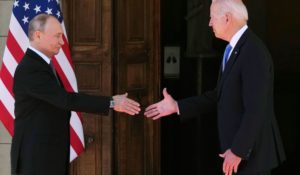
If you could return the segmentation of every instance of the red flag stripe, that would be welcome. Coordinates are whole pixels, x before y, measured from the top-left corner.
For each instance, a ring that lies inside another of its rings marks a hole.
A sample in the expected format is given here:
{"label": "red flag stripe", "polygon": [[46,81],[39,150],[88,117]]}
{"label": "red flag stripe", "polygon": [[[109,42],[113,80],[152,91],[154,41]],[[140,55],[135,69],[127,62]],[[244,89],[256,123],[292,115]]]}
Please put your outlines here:
{"label": "red flag stripe", "polygon": [[72,127],[70,127],[70,137],[71,137],[70,141],[72,146],[74,150],[78,155],[82,152],[84,148],[82,143],[81,142],[81,141]]}
{"label": "red flag stripe", "polygon": [[9,92],[6,87],[2,80],[0,78],[0,92],[1,90],[0,97],[0,101],[1,101],[3,105],[11,116],[13,118],[15,118],[14,113],[14,105],[15,101],[13,97]]}
{"label": "red flag stripe", "polygon": [[8,32],[7,43],[7,47],[11,52],[11,53],[14,57],[18,63],[19,63],[24,55],[24,53],[20,46],[19,45],[10,31]]}
{"label": "red flag stripe", "polygon": [[0,74],[0,78],[3,82],[3,83],[6,87],[8,91],[9,91],[12,96],[14,96],[12,91],[13,85],[13,79],[11,75],[7,69],[5,64],[2,64],[1,72]]}
{"label": "red flag stripe", "polygon": [[83,120],[80,112],[76,112],[78,117],[79,118],[81,123],[83,122]]}
{"label": "red flag stripe", "polygon": [[83,145],[84,147],[84,136],[83,132],[79,132],[83,130],[82,122],[80,112],[76,112],[72,111],[71,116],[70,122],[72,127],[73,127],[74,130],[77,134]]}
{"label": "red flag stripe", "polygon": [[[27,48],[29,45],[29,40],[26,33],[25,32],[22,27],[18,20],[14,14],[15,13],[12,13],[10,22],[9,29],[12,35],[13,35],[17,42],[23,52],[25,52]],[[24,0],[18,0],[19,2]]]}
{"label": "red flag stripe", "polygon": [[53,59],[53,62],[55,66],[55,68],[58,73],[60,78],[64,85],[64,88],[69,92],[74,92],[74,91],[68,79],[64,73],[61,67],[58,63],[56,59]]}
{"label": "red flag stripe", "polygon": [[1,64],[5,64],[7,69],[12,77],[13,77],[15,70],[18,64],[14,57],[13,56],[10,52],[10,50],[6,47],[5,47],[3,59],[3,63]]}
{"label": "red flag stripe", "polygon": [[70,84],[73,90],[76,92],[78,91],[76,77],[74,73],[74,71],[73,67],[66,57],[66,56],[63,50],[61,50],[55,57],[57,62],[61,67],[65,75],[69,81]]}
{"label": "red flag stripe", "polygon": [[[70,133],[70,141],[71,146],[78,156],[84,149],[84,138],[81,140],[78,134],[81,134],[76,132],[74,129],[78,123],[73,123],[71,122],[75,120],[71,120]],[[64,66],[60,64],[59,64],[57,60],[61,58],[61,55],[57,55],[53,61],[53,62],[58,73],[64,85],[64,87],[67,91],[71,92],[75,92],[75,91],[70,83],[70,81],[67,77],[61,66]],[[68,45],[69,44],[65,43],[63,48],[62,49],[64,56],[64,58],[68,57],[64,50],[65,48],[68,52]],[[79,112],[76,112],[77,116],[72,114],[72,118],[74,117],[80,119],[77,121],[82,122],[82,118]],[[72,65],[72,60],[70,59],[66,59],[67,63],[65,64],[68,64],[72,66],[71,68],[72,70],[70,71],[74,72],[74,69]]]}
{"label": "red flag stripe", "polygon": [[3,124],[6,128],[10,134],[11,135],[13,136],[14,132],[14,128],[13,130],[14,127],[13,122],[14,124],[14,120],[7,110],[6,108],[0,100],[0,119],[3,123]]}
{"label": "red flag stripe", "polygon": [[67,39],[66,38],[64,34],[63,36],[64,46],[63,44],[62,49],[65,55],[68,60],[68,61],[72,67],[74,71],[74,67],[70,51]]}
{"label": "red flag stripe", "polygon": [[[83,118],[82,120],[81,112],[71,111],[76,113],[76,115],[74,116],[78,117],[79,121],[79,122],[83,123]],[[72,115],[73,117],[73,114]]]}

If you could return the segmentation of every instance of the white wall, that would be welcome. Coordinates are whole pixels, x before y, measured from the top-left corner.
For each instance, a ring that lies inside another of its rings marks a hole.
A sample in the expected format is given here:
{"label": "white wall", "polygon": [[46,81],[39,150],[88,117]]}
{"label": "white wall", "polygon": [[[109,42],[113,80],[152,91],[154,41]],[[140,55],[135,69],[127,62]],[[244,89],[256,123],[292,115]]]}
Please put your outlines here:
{"label": "white wall", "polygon": [[[0,67],[1,67],[4,49],[8,31],[9,23],[13,2],[13,0],[0,0]],[[10,173],[10,157],[11,137],[6,130],[0,121],[0,175],[9,175]]]}

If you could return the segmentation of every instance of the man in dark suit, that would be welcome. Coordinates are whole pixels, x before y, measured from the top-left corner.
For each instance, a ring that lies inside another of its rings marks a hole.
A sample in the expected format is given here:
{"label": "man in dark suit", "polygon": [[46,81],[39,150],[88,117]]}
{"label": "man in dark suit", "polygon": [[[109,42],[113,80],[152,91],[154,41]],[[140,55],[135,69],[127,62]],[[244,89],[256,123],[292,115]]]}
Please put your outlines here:
{"label": "man in dark suit", "polygon": [[163,90],[164,99],[157,103],[149,106],[146,110],[145,115],[154,119],[169,115],[173,113],[178,113],[183,120],[188,118],[197,117],[211,109],[216,105],[218,110],[218,126],[221,151],[220,157],[224,158],[223,165],[223,172],[227,175],[235,173],[239,175],[269,175],[271,170],[285,160],[285,156],[273,108],[273,66],[271,57],[268,50],[262,42],[247,26],[248,14],[246,8],[241,0],[213,0],[210,9],[210,21],[208,25],[212,27],[216,37],[229,42],[224,54],[218,82],[216,88],[199,96],[176,101],[167,93],[166,89]]}
{"label": "man in dark suit", "polygon": [[138,114],[140,110],[139,104],[136,102],[127,98],[127,94],[110,97],[100,96],[93,96],[80,93],[70,93],[65,90],[59,78],[50,66],[51,58],[58,53],[61,47],[64,43],[62,38],[63,32],[62,28],[59,22],[55,17],[44,14],[40,14],[31,20],[29,27],[29,32],[30,46],[27,50],[24,57],[17,67],[15,72],[13,90],[15,97],[15,127],[11,150],[11,162],[12,174],[17,175],[67,175],[68,171],[70,144],[69,121],[70,123],[70,111],[93,112],[108,112],[109,108],[132,115]]}

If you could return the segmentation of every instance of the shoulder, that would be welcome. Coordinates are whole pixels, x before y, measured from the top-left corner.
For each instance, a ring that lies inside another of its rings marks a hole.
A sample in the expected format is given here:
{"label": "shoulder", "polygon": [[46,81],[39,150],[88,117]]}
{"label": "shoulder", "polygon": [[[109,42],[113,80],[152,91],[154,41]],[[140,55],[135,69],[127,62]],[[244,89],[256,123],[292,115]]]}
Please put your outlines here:
{"label": "shoulder", "polygon": [[43,68],[47,68],[48,66],[48,64],[38,55],[34,52],[32,50],[28,49],[25,53],[22,59],[18,65],[17,68],[22,69],[35,70],[36,68],[40,69]]}
{"label": "shoulder", "polygon": [[245,33],[241,38],[240,48],[239,49],[243,57],[247,58],[253,61],[256,60],[260,60],[271,61],[271,55],[267,47],[264,43],[252,30],[248,29]]}
{"label": "shoulder", "polygon": [[249,31],[245,40],[243,44],[240,48],[240,55],[239,59],[241,60],[241,67],[242,65],[244,71],[252,71],[254,70],[263,72],[268,72],[268,70],[272,70],[273,64],[272,58],[270,53],[263,41],[254,33],[251,31]]}
{"label": "shoulder", "polygon": [[250,29],[248,29],[246,34],[245,32],[246,38],[245,37],[244,47],[249,50],[246,51],[252,52],[254,51],[268,53],[269,55],[269,51],[263,41]]}
{"label": "shoulder", "polygon": [[41,59],[38,55],[30,53],[34,51],[29,52],[28,49],[20,62],[16,68],[14,76],[14,78],[23,77],[29,74],[36,74],[40,72],[47,71],[47,72],[49,71],[49,67],[46,62]]}

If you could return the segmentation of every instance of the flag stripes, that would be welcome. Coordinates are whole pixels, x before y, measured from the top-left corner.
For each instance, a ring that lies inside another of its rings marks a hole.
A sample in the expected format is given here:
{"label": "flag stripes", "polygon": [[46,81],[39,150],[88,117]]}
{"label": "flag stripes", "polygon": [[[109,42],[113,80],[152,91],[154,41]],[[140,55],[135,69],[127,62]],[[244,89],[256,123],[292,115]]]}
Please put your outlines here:
{"label": "flag stripes", "polygon": [[[62,15],[60,10],[59,1],[48,0],[48,1],[42,0],[36,1],[14,0],[13,9],[11,17],[6,45],[4,51],[2,67],[0,73],[0,119],[10,134],[13,135],[14,119],[15,119],[14,112],[14,97],[12,89],[13,87],[13,78],[16,67],[23,57],[25,52],[29,45],[29,40],[27,35],[28,27],[28,22],[36,15],[42,13],[47,13],[56,17],[61,23],[64,33],[63,39],[64,43],[59,53],[53,59],[54,65],[60,77],[65,88],[69,92],[78,92],[77,83],[74,71],[74,67],[72,61]],[[84,149],[84,139],[82,121],[79,113],[71,111],[70,128],[70,161],[74,160]],[[33,8],[39,6],[40,6],[40,12]]]}

